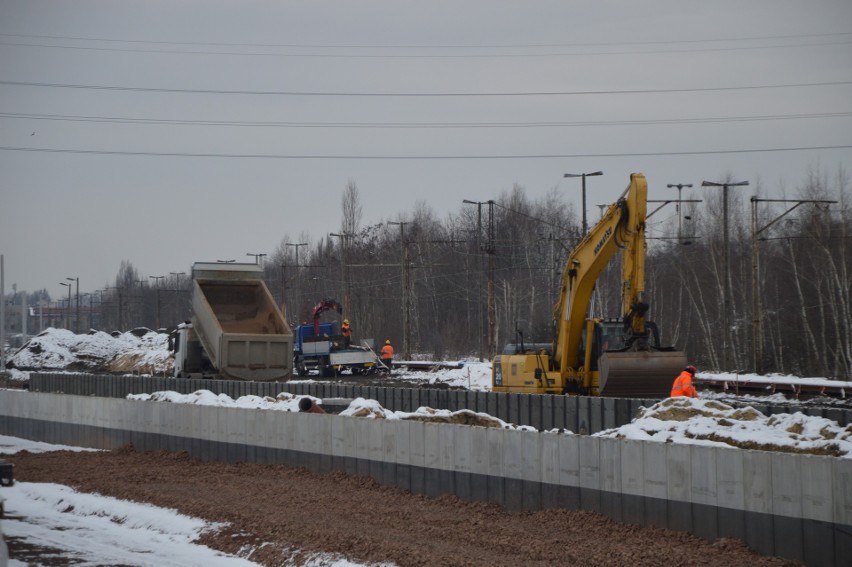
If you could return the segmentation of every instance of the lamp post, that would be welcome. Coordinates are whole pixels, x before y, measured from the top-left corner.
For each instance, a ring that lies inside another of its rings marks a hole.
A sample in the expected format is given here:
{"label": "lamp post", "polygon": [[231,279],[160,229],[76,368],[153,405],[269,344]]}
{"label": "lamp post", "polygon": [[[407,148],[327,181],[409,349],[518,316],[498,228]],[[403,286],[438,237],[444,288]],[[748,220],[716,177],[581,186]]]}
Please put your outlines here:
{"label": "lamp post", "polygon": [[682,225],[681,202],[681,193],[683,188],[691,188],[694,186],[691,184],[667,184],[667,188],[677,188],[678,192],[678,199],[676,208],[678,215],[678,243],[681,244],[682,232]]}
{"label": "lamp post", "polygon": [[71,292],[72,284],[64,282],[60,282],[60,285],[68,287],[68,301],[66,307],[65,328],[70,330],[69,327],[70,314],[71,298]]}
{"label": "lamp post", "polygon": [[[75,333],[79,333],[80,306],[79,281],[79,277],[74,278],[70,277],[66,277],[66,281],[72,281],[76,282],[76,309],[74,331]],[[69,290],[70,293],[70,287]]]}
{"label": "lamp post", "polygon": [[346,239],[354,235],[343,232],[341,233],[329,233],[330,236],[341,238],[341,273],[343,281],[344,293],[344,310],[347,314],[350,309],[350,294],[348,272],[346,261]]}
{"label": "lamp post", "polygon": [[582,225],[583,237],[588,231],[586,207],[586,177],[593,176],[599,176],[603,175],[602,170],[590,173],[582,173],[578,174],[570,173],[565,173],[562,178],[571,178],[582,177]]}
{"label": "lamp post", "polygon": [[411,287],[410,266],[408,248],[408,243],[406,240],[404,226],[410,223],[401,221],[400,222],[388,221],[388,225],[398,225],[400,228],[400,239],[402,247],[402,255],[401,264],[403,308],[402,312],[403,316],[403,355],[406,360],[411,360],[410,345],[410,338],[411,324],[410,320],[411,300]]}
{"label": "lamp post", "polygon": [[464,199],[463,204],[477,205],[477,222],[476,243],[477,253],[479,260],[479,267],[477,280],[479,290],[478,295],[479,299],[477,303],[478,327],[480,362],[484,359],[483,325],[481,296],[482,298],[482,282],[483,272],[481,251],[482,251],[481,235],[482,221],[482,205],[488,204],[488,201],[484,202]]}
{"label": "lamp post", "polygon": [[723,297],[723,324],[724,328],[723,337],[723,362],[726,367],[721,370],[729,370],[729,352],[732,346],[730,339],[730,321],[729,321],[731,306],[729,230],[728,219],[728,187],[749,186],[749,181],[720,183],[707,181],[702,181],[702,187],[721,187],[723,190],[723,232],[724,264],[723,268],[724,274]]}
{"label": "lamp post", "polygon": [[[285,243],[285,246],[293,247],[295,251],[295,264],[297,280],[297,286],[298,290],[297,297],[297,306],[301,301],[301,273],[299,261],[299,248],[303,246],[307,246],[307,243]],[[282,265],[282,304],[286,301],[285,294],[285,284],[283,276],[284,265]]]}
{"label": "lamp post", "polygon": [[157,329],[159,332],[160,326],[160,281],[166,277],[164,276],[149,276],[150,279],[154,279],[156,282],[156,321]]}
{"label": "lamp post", "polygon": [[262,253],[246,253],[247,256],[253,256],[255,259],[255,263],[262,266],[262,258],[266,256],[268,254]]}

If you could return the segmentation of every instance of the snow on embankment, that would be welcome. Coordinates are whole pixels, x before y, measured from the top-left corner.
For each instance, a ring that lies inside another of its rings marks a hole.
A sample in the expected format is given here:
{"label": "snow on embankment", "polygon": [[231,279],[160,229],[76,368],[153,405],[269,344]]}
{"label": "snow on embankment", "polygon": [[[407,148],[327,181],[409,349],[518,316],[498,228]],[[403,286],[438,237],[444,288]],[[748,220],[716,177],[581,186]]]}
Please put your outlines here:
{"label": "snow on embankment", "polygon": [[642,408],[638,417],[629,424],[595,434],[594,436],[668,443],[696,444],[768,451],[822,455],[852,458],[852,425],[842,428],[836,422],[825,418],[809,416],[801,413],[766,415],[750,407],[738,408],[713,400],[704,400],[681,397],[666,399],[648,408]]}
{"label": "snow on embankment", "polygon": [[168,335],[145,329],[139,329],[114,336],[98,330],[89,334],[77,334],[64,329],[49,328],[32,339],[22,348],[8,359],[9,368],[34,371],[53,371],[160,374],[170,371],[173,361],[168,348]]}
{"label": "snow on embankment", "polygon": [[[383,407],[375,400],[357,398],[350,402],[350,406],[338,415],[351,417],[377,419],[423,421],[464,425],[535,431],[532,427],[512,425],[490,415],[469,410],[450,411],[421,407],[415,412],[390,411]],[[275,397],[250,395],[242,396],[235,400],[225,394],[215,394],[208,390],[199,390],[189,394],[183,394],[173,391],[162,391],[149,394],[129,394],[126,399],[131,400],[206,405],[222,407],[235,407],[247,409],[299,412],[299,403],[304,397],[321,407],[323,403],[321,399],[305,395],[296,395],[286,392],[281,392]]]}
{"label": "snow on embankment", "polygon": [[[671,398],[641,410],[640,415],[629,424],[598,433],[593,436],[667,443],[705,445],[779,452],[798,453],[852,458],[852,425],[843,428],[833,421],[800,413],[766,416],[751,407],[737,408],[718,401],[683,398]],[[510,424],[490,415],[469,410],[452,411],[421,407],[414,412],[391,411],[381,406],[376,400],[357,398],[339,416],[355,418],[422,421],[538,432],[533,427]],[[322,400],[309,396],[299,396],[284,392],[275,397],[244,396],[235,400],[224,394],[216,395],[206,389],[188,395],[170,391],[130,395],[126,399],[142,401],[158,401],[298,412],[300,399],[307,398],[321,406]],[[573,434],[564,430],[552,430],[544,433]]]}

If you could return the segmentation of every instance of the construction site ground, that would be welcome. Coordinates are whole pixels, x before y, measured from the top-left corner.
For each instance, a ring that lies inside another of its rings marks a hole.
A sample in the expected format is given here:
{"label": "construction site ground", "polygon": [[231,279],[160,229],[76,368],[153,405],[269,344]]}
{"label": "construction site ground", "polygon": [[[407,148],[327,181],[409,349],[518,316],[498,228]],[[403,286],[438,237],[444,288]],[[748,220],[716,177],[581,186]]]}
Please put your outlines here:
{"label": "construction site ground", "polygon": [[[690,565],[725,566],[766,566],[799,565],[791,561],[757,555],[740,541],[723,539],[712,542],[681,532],[619,523],[589,512],[558,509],[519,513],[508,512],[494,504],[464,502],[452,496],[431,498],[380,485],[369,478],[338,473],[320,474],[281,465],[233,464],[198,461],[183,453],[141,452],[127,447],[109,452],[55,452],[40,454],[23,452],[7,457],[15,465],[15,481],[59,483],[88,492],[175,509],[184,514],[228,525],[221,531],[203,536],[200,543],[231,554],[254,548],[250,560],[263,565],[300,565],[316,552],[338,554],[361,564],[390,563],[400,566],[452,565],[465,566],[570,565],[587,566],[620,565],[629,566]],[[47,563],[39,561],[39,551],[8,540],[11,558],[43,565],[72,565],[57,560]]]}

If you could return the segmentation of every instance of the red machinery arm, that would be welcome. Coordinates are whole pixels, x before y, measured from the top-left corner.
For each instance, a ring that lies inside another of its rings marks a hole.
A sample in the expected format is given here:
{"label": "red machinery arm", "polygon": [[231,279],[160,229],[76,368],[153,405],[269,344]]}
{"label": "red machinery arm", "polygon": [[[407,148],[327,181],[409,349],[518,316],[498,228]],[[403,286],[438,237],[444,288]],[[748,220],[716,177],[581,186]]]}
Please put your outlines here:
{"label": "red machinery arm", "polygon": [[319,336],[320,324],[319,322],[321,314],[325,312],[325,311],[334,310],[341,314],[342,312],[342,307],[335,299],[323,298],[314,308],[312,314],[313,320],[314,334]]}

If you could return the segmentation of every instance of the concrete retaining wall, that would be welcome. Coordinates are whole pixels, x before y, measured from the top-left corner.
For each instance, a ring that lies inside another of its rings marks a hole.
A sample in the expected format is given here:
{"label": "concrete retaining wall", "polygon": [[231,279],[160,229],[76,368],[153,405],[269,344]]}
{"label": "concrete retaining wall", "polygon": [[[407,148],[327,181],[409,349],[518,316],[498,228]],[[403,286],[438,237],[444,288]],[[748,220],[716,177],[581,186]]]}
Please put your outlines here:
{"label": "concrete retaining wall", "polygon": [[0,392],[0,433],[31,439],[111,450],[129,442],[141,450],[185,451],[202,460],[273,463],[303,466],[317,472],[336,470],[371,476],[382,483],[431,496],[450,493],[463,499],[493,501],[511,510],[533,510],[550,507],[581,508],[605,514],[619,521],[685,530],[706,538],[727,537],[741,538],[760,553],[797,559],[814,566],[847,565],[852,553],[852,460],[694,446],[664,444],[403,421],[374,420],[325,415],[239,409],[5,390]]}
{"label": "concrete retaining wall", "polygon": [[[576,433],[590,434],[629,423],[643,406],[648,407],[660,400],[642,399],[592,398],[576,396],[537,395],[412,388],[389,388],[343,385],[324,383],[281,383],[205,380],[181,380],[159,377],[130,377],[101,375],[32,373],[30,380],[30,390],[35,391],[125,398],[129,394],[149,393],[162,390],[173,390],[182,393],[190,393],[200,389],[210,390],[217,394],[223,393],[235,399],[244,395],[274,396],[283,391],[299,395],[310,395],[320,398],[349,398],[362,397],[376,400],[384,407],[394,411],[413,411],[422,406],[454,411],[464,409],[487,413],[513,424],[531,426],[539,430],[564,428]],[[759,411],[767,415],[800,411],[808,415],[825,417],[845,426],[852,423],[852,410],[833,408],[807,408],[785,405],[749,404]]]}

